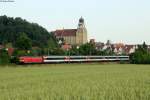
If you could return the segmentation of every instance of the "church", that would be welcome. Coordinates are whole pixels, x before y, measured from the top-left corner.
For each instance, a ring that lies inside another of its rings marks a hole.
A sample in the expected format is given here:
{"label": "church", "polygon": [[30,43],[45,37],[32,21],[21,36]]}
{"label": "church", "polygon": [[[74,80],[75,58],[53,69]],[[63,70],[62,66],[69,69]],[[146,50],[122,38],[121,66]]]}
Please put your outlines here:
{"label": "church", "polygon": [[80,45],[84,44],[88,42],[87,35],[87,28],[86,30],[84,19],[81,17],[79,20],[78,26],[77,29],[67,29],[57,30],[53,32],[54,35],[59,42],[59,44],[66,43],[64,44],[75,45]]}

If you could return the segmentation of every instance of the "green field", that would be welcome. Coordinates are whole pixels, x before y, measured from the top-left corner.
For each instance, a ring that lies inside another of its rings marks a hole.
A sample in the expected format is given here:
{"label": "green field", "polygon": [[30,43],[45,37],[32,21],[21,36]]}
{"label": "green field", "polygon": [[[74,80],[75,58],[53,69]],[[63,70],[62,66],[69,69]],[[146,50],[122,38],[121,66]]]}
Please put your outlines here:
{"label": "green field", "polygon": [[23,66],[13,67],[1,67],[0,70],[0,100],[150,100],[150,65],[130,65],[126,64],[122,65],[118,64],[70,64],[66,65],[64,64],[62,65],[37,65],[27,66],[21,67]]}

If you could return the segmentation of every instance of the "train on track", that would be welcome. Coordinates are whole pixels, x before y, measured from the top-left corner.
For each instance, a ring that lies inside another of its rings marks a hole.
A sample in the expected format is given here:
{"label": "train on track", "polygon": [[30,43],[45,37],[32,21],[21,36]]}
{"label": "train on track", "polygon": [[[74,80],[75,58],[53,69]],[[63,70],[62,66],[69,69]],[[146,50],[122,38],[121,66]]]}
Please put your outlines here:
{"label": "train on track", "polygon": [[25,56],[23,57],[19,57],[19,63],[22,64],[39,64],[54,63],[80,63],[95,62],[118,62],[122,61],[127,62],[129,61],[129,56],[49,56],[33,57]]}

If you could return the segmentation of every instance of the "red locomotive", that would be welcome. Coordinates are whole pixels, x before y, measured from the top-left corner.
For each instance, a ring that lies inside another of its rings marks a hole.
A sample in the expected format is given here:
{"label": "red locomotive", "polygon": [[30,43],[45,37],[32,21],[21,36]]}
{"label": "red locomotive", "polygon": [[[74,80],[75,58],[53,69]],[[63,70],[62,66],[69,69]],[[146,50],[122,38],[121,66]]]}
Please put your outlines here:
{"label": "red locomotive", "polygon": [[30,57],[24,56],[26,57],[20,57],[19,59],[19,63],[24,64],[28,64],[39,63],[43,63],[43,58],[41,57]]}

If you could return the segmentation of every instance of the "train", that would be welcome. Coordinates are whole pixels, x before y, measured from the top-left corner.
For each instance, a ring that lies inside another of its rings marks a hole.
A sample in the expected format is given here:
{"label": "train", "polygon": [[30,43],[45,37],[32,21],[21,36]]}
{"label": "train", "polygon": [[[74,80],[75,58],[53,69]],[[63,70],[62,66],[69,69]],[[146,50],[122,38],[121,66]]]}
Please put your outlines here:
{"label": "train", "polygon": [[129,60],[129,56],[46,56],[36,57],[22,56],[24,57],[19,57],[19,63],[22,64],[40,64],[55,63],[86,63],[90,62],[88,63],[95,62],[119,62],[123,61],[124,62],[128,62]]}

